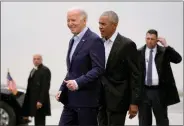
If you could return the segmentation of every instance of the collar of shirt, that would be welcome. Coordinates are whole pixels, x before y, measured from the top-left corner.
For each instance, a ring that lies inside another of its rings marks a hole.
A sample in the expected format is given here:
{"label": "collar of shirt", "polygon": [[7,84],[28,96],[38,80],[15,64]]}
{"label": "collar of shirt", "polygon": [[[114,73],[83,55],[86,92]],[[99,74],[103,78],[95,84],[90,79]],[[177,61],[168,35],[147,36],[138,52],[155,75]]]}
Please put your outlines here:
{"label": "collar of shirt", "polygon": [[74,41],[80,41],[88,29],[86,26],[79,34],[73,37]]}
{"label": "collar of shirt", "polygon": [[118,32],[116,30],[112,36],[110,36],[112,37],[107,40],[104,38],[102,39],[106,42],[114,42],[118,34]]}
{"label": "collar of shirt", "polygon": [[37,70],[39,68],[36,66],[34,66],[33,69]]}
{"label": "collar of shirt", "polygon": [[[155,53],[157,52],[157,45],[152,49],[154,54]],[[150,52],[151,49],[147,47],[146,46],[146,51],[149,52]]]}

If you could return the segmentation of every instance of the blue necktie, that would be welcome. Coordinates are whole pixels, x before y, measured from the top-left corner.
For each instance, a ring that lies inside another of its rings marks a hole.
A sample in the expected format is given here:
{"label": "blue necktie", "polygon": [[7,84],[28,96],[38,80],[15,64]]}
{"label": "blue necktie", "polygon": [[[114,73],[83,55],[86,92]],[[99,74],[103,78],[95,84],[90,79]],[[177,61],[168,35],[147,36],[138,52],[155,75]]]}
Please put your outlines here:
{"label": "blue necktie", "polygon": [[153,52],[152,48],[150,51],[148,64],[147,77],[147,85],[151,86],[152,84],[152,65],[153,55],[152,51]]}

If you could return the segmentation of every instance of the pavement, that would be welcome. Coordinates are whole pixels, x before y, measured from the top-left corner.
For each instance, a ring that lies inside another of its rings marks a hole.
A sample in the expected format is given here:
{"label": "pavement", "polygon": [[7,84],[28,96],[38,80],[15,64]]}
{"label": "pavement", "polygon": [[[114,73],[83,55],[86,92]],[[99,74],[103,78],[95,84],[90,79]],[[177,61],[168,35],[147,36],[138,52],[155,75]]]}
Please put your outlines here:
{"label": "pavement", "polygon": [[[183,126],[183,97],[181,97],[181,102],[179,103],[168,107],[168,114],[170,125],[181,125]],[[46,125],[58,125],[61,114],[63,109],[63,105],[59,102],[58,103],[52,95],[51,97],[51,101],[52,115],[47,117],[46,118]],[[135,118],[131,119],[128,118],[128,115],[127,118],[125,122],[125,125],[138,125],[138,120],[137,115]],[[34,125],[34,119],[32,119],[32,122],[28,125]],[[153,125],[155,125],[155,119],[153,115]]]}

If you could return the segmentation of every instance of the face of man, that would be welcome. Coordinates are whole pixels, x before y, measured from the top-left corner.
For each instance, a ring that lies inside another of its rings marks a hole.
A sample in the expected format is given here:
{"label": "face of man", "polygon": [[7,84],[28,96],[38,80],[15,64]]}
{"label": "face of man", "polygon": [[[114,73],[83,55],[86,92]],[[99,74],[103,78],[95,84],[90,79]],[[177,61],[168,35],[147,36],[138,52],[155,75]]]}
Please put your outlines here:
{"label": "face of man", "polygon": [[34,55],[33,58],[33,64],[36,66],[40,66],[38,65],[42,64],[42,57],[39,55]]}
{"label": "face of man", "polygon": [[76,10],[71,10],[73,11],[69,11],[67,14],[67,23],[68,27],[74,35],[76,35],[80,33],[86,25],[86,19],[85,18],[81,16],[80,11]]}
{"label": "face of man", "polygon": [[108,16],[101,16],[99,20],[99,28],[101,35],[102,38],[108,39],[112,36],[116,29],[117,25],[118,24],[113,23],[109,18]]}
{"label": "face of man", "polygon": [[158,42],[157,38],[158,37],[154,34],[147,33],[146,36],[146,43],[147,47],[151,49],[155,47],[157,44],[157,40]]}

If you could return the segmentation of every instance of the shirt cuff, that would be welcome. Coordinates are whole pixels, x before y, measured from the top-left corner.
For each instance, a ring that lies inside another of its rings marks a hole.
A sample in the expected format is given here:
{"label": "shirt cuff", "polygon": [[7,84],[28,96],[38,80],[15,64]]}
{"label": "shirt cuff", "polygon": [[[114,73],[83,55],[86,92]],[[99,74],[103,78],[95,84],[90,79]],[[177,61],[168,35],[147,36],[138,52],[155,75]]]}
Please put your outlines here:
{"label": "shirt cuff", "polygon": [[79,88],[77,83],[74,79],[74,83],[76,87],[76,90],[78,90],[78,88]]}

